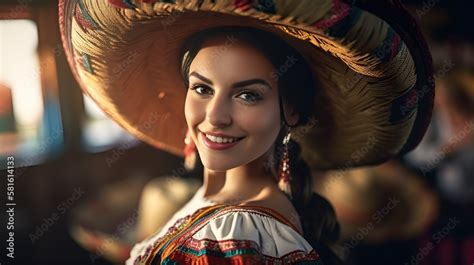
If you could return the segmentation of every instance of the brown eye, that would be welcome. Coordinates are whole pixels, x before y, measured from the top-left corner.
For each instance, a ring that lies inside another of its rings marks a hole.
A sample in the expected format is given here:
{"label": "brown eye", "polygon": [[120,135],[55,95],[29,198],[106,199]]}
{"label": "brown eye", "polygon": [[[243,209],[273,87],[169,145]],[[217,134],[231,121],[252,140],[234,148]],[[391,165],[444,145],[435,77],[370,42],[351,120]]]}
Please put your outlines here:
{"label": "brown eye", "polygon": [[212,89],[207,86],[198,84],[196,85],[195,85],[190,88],[191,90],[195,90],[197,94],[202,95],[212,94]]}

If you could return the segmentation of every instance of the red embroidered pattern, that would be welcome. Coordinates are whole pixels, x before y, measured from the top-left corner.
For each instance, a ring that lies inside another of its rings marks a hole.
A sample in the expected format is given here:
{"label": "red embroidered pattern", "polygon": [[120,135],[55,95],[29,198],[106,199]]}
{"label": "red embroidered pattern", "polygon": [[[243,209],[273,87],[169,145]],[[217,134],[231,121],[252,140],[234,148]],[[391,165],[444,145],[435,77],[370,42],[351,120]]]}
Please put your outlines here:
{"label": "red embroidered pattern", "polygon": [[257,264],[291,264],[296,262],[309,261],[316,261],[320,262],[320,256],[313,250],[308,253],[301,250],[291,252],[279,258],[265,255],[261,252],[260,248],[256,242],[249,240],[243,240],[231,239],[218,241],[216,240],[206,239],[198,240],[191,237],[184,245],[179,247],[179,251],[175,251],[169,259],[176,262],[186,262],[186,264],[228,264],[234,261],[246,261],[238,264],[255,264],[252,262],[259,262]]}
{"label": "red embroidered pattern", "polygon": [[218,241],[209,239],[196,240],[192,236],[212,220],[227,213],[237,211],[250,212],[275,219],[291,227],[296,231],[296,229],[283,217],[269,208],[252,206],[214,205],[216,206],[204,207],[191,214],[177,220],[174,225],[170,227],[166,233],[149,245],[141,255],[136,258],[133,264],[152,264],[154,258],[158,258],[154,262],[175,262],[189,264],[283,264],[302,261],[311,262],[307,264],[322,264],[319,255],[313,250],[307,253],[302,250],[291,252],[280,258],[263,255],[259,245],[255,242],[251,240],[245,240],[231,239]]}
{"label": "red embroidered pattern", "polygon": [[149,245],[146,249],[144,253],[137,257],[137,258],[134,263],[135,264],[140,264],[146,260],[153,251],[161,242],[164,238],[169,236],[170,235],[175,233],[184,227],[187,223],[192,215],[191,214],[184,217],[178,219],[175,223],[175,224],[168,228],[167,232],[162,236],[157,239],[156,239],[154,243]]}

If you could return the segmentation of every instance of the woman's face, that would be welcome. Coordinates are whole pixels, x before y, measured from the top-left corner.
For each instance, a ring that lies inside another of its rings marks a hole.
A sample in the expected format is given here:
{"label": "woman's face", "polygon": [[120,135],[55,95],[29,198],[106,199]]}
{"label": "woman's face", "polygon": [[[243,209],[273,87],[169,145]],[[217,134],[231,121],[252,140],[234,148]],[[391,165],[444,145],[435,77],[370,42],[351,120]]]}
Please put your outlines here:
{"label": "woman's face", "polygon": [[[237,42],[229,43],[224,37],[207,40],[190,65],[189,76],[189,87],[187,93],[185,105],[185,116],[191,136],[195,143],[204,166],[209,169],[220,171],[226,170],[247,164],[264,155],[272,146],[280,130],[281,126],[277,80],[271,78],[274,67],[263,55],[247,44]],[[215,137],[219,135],[224,137]]]}

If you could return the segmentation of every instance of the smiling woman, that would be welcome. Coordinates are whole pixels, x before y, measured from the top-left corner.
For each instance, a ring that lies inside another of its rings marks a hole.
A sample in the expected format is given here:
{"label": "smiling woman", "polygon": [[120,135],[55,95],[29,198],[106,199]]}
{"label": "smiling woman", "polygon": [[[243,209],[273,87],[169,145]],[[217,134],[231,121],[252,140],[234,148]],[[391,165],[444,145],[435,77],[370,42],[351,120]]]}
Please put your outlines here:
{"label": "smiling woman", "polygon": [[[126,264],[323,264],[342,264],[341,259],[332,251],[339,234],[339,227],[331,205],[323,198],[312,191],[311,168],[331,169],[380,163],[394,156],[403,154],[416,146],[424,133],[429,120],[432,106],[432,89],[429,53],[411,18],[397,1],[371,6],[352,6],[340,1],[320,0],[274,1],[264,6],[250,1],[104,1],[83,0],[79,1],[62,1],[60,5],[61,29],[69,61],[83,89],[116,121],[135,135],[159,148],[188,157],[199,154],[204,183],[192,199],[165,224],[162,229],[134,247]],[[142,51],[122,75],[112,75],[108,69],[131,51]],[[168,112],[170,119],[158,121],[145,129],[141,125],[150,114],[161,115]],[[353,158],[362,149],[364,154]],[[298,143],[291,135],[298,135]]]}
{"label": "smiling woman", "polygon": [[[311,193],[302,187],[312,187],[308,167],[302,159],[298,161],[299,149],[296,142],[291,141],[288,156],[293,158],[291,162],[296,166],[293,173],[292,190],[283,188],[288,180],[283,171],[278,172],[280,164],[273,161],[281,161],[283,146],[279,144],[291,126],[302,125],[306,121],[313,103],[314,94],[314,82],[308,65],[299,53],[283,41],[273,35],[257,29],[238,27],[222,27],[204,31],[189,39],[185,48],[186,58],[182,65],[183,80],[189,89],[186,97],[185,112],[191,136],[196,145],[205,168],[210,171],[225,171],[225,182],[217,193],[210,192],[212,184],[208,181],[208,187],[203,194],[213,201],[227,204],[256,206],[265,207],[281,214],[299,234],[304,235],[300,218],[304,217],[304,200],[308,200]],[[337,238],[338,228],[332,209],[322,198],[314,196],[312,206],[318,208],[318,215],[329,220],[316,229],[323,232],[318,241],[329,245]],[[286,60],[288,54],[299,61],[280,80],[273,75],[280,64]],[[224,46],[224,41],[229,34],[237,40],[232,46],[226,47],[228,51],[217,59],[211,55]],[[216,143],[224,140],[217,136],[236,139],[230,144],[224,144],[226,151],[216,151]],[[321,248],[317,250],[332,264],[337,264],[336,257],[327,250]],[[306,234],[315,234],[310,224],[316,223],[310,218],[305,218]],[[195,85],[199,88],[205,86],[208,93],[204,96],[200,93],[194,94],[192,90]],[[195,78],[191,75],[199,71],[205,74],[207,78]],[[311,253],[306,252],[306,259],[316,261]],[[304,245],[294,245],[304,253],[305,249]],[[293,94],[293,97],[282,98],[281,95]],[[286,190],[289,199],[281,191]],[[277,184],[280,176],[280,182],[281,190]],[[189,80],[185,77],[190,71]],[[295,233],[290,230],[285,233]],[[293,199],[293,205],[289,198]]]}
{"label": "smiling woman", "polygon": [[[186,57],[182,70],[185,86],[189,87],[185,105],[185,114],[191,138],[196,146],[203,164],[208,171],[225,172],[225,183],[214,195],[210,190],[214,183],[209,183],[204,192],[207,197],[222,203],[243,204],[266,206],[279,211],[302,232],[300,221],[294,217],[299,215],[277,186],[276,167],[272,172],[269,167],[278,165],[269,161],[275,161],[274,156],[276,143],[281,142],[283,133],[288,129],[287,120],[294,126],[298,121],[299,117],[303,118],[307,113],[296,111],[290,107],[286,117],[280,116],[280,91],[279,80],[272,78],[271,74],[276,70],[272,63],[282,59],[280,55],[289,52],[296,54],[290,47],[277,38],[267,33],[250,28],[229,27],[213,29],[201,32],[188,41],[189,47],[185,47]],[[306,97],[299,98],[300,104],[310,104],[314,94],[308,65],[299,65],[292,69],[300,74],[289,75],[303,79],[306,72]],[[231,46],[226,47],[226,53],[222,53],[218,59],[212,55],[225,46],[225,38],[230,34],[238,41]],[[274,48],[271,54],[264,55],[258,47],[265,45]],[[278,206],[275,202],[281,202]]]}
{"label": "smiling woman", "polygon": [[[274,69],[271,63],[257,50],[248,45],[243,45],[240,37],[236,37],[238,41],[217,59],[212,55],[224,45],[225,36],[220,38],[215,38],[203,44],[203,48],[199,51],[189,67],[189,88],[186,98],[185,111],[186,118],[192,139],[196,144],[203,163],[206,168],[219,171],[233,169],[227,172],[227,177],[242,176],[242,169],[239,170],[239,166],[248,164],[264,154],[274,143],[281,127],[279,112],[272,112],[279,109],[278,93],[276,80],[272,80],[269,75]],[[229,144],[222,143],[226,138],[234,142]],[[188,43],[197,44],[196,40]],[[216,152],[215,149],[227,151]],[[230,35],[233,31],[228,31]]]}

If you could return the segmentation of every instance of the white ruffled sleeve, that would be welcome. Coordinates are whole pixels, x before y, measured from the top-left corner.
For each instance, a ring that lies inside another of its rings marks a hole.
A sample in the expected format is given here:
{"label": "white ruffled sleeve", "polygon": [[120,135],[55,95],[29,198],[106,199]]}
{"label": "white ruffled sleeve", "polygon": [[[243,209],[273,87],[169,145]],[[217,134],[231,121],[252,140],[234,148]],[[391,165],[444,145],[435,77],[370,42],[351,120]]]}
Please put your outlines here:
{"label": "white ruffled sleeve", "polygon": [[[189,253],[193,253],[197,256],[201,255],[213,255],[205,261],[211,261],[218,262],[218,257],[222,257],[240,260],[249,260],[272,264],[288,264],[305,261],[309,264],[322,264],[318,255],[307,241],[298,232],[288,225],[272,217],[253,210],[239,208],[236,210],[231,210],[209,221],[194,234],[188,244]],[[202,260],[202,256],[198,259]]]}

